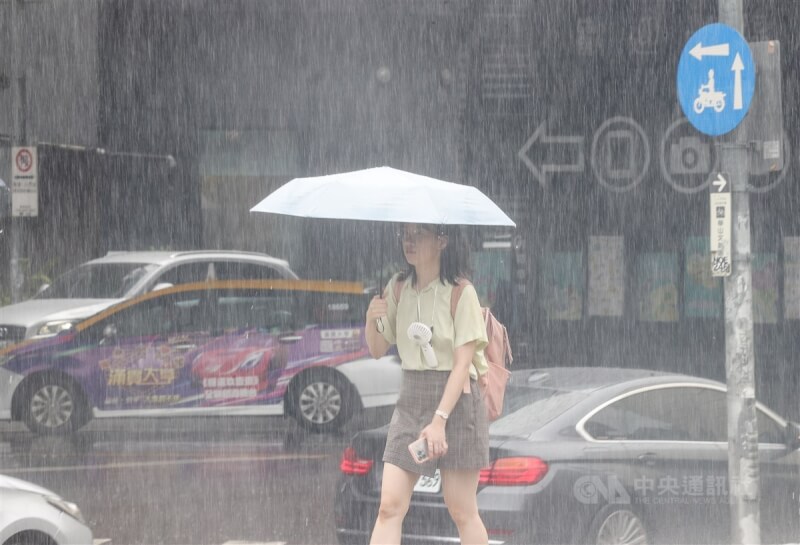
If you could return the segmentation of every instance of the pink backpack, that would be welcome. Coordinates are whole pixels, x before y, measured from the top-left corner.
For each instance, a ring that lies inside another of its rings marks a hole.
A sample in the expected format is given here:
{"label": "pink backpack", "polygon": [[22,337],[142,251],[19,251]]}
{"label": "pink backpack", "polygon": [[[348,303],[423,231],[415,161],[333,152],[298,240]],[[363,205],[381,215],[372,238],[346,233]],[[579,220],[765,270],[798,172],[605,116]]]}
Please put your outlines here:
{"label": "pink backpack", "polygon": [[[478,380],[490,422],[496,420],[502,412],[505,388],[511,372],[506,367],[514,362],[506,327],[493,315],[488,307],[481,308],[484,317],[488,343],[484,350],[484,354],[488,364],[488,372],[480,376]],[[451,294],[451,317],[455,318],[456,309],[464,287],[472,284],[468,280],[459,279]],[[399,300],[404,281],[397,280],[394,285],[395,302]],[[468,383],[465,387],[465,391],[469,391]]]}

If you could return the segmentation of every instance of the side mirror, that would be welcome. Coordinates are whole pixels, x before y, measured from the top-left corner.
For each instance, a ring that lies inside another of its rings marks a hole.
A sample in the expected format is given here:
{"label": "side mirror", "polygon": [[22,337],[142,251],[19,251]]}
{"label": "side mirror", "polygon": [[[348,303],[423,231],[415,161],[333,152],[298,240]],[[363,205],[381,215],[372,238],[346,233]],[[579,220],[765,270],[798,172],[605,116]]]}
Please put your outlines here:
{"label": "side mirror", "polygon": [[38,289],[36,293],[37,296],[41,294],[50,287],[50,284],[46,283],[43,283]]}
{"label": "side mirror", "polygon": [[156,284],[151,291],[156,291],[173,287],[172,283],[165,282],[161,282],[161,283]]}
{"label": "side mirror", "polygon": [[116,338],[118,332],[117,327],[113,324],[109,324],[104,327],[103,333],[103,337],[107,339],[111,339]]}
{"label": "side mirror", "polygon": [[790,451],[794,451],[800,449],[800,424],[791,421],[787,423],[786,432],[786,444]]}

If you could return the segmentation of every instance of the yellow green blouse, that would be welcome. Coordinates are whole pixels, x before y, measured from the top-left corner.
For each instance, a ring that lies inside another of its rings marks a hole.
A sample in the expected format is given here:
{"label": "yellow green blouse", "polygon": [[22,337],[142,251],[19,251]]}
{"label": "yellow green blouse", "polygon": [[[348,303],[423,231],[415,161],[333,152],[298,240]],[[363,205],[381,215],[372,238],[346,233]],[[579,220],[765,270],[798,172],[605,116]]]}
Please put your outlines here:
{"label": "yellow green blouse", "polygon": [[455,313],[455,318],[451,316],[451,296],[454,286],[438,279],[418,291],[412,285],[411,277],[407,278],[402,286],[399,302],[395,300],[394,287],[397,278],[397,274],[389,282],[385,291],[388,304],[388,319],[384,320],[383,336],[391,345],[396,343],[403,370],[428,370],[420,349],[408,336],[406,332],[411,323],[419,321],[432,328],[433,334],[431,344],[437,357],[438,367],[434,370],[450,372],[453,366],[454,349],[470,342],[477,341],[475,354],[470,371],[471,378],[476,378],[478,373],[483,374],[489,370],[484,355],[484,349],[488,342],[483,316],[476,291],[471,284],[463,288]]}

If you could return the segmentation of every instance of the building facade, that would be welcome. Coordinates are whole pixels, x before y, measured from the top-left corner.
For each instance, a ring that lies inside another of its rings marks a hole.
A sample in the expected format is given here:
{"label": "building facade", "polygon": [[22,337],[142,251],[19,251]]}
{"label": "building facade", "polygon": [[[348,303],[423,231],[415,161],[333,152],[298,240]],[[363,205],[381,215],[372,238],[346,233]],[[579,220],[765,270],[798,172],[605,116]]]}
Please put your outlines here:
{"label": "building facade", "polygon": [[[519,226],[513,231],[473,230],[475,282],[511,330],[520,366],[575,365],[633,366],[683,371],[725,380],[722,281],[711,277],[708,244],[708,185],[718,159],[716,142],[694,131],[685,120],[676,99],[675,72],[682,47],[693,31],[717,19],[717,1],[552,0],[504,1],[444,0],[191,1],[107,2],[94,4],[96,32],[96,144],[104,148],[175,157],[176,165],[165,170],[160,162],[85,166],[113,174],[107,199],[122,198],[136,207],[118,207],[97,217],[115,237],[97,239],[92,250],[159,247],[220,247],[264,251],[287,258],[302,275],[377,281],[377,271],[398,255],[382,230],[361,225],[253,216],[247,210],[288,178],[385,165],[478,186],[509,212]],[[797,65],[798,42],[792,31],[800,20],[800,5],[778,1],[745,1],[745,36],[750,42],[780,41],[785,167],[777,172],[752,172],[753,291],[758,389],[781,411],[800,419],[796,340],[800,331],[800,227],[797,217]]]}

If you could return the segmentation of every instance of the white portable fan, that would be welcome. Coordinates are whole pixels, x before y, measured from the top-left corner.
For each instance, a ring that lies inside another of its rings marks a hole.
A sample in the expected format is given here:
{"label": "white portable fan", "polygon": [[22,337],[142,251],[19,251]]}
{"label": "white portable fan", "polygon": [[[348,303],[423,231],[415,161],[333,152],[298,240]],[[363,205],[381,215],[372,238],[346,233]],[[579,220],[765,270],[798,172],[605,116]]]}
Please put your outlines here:
{"label": "white portable fan", "polygon": [[420,322],[412,322],[407,331],[409,339],[415,342],[421,349],[427,367],[434,369],[438,367],[438,362],[433,349],[430,343],[432,336],[432,330],[427,326]]}

